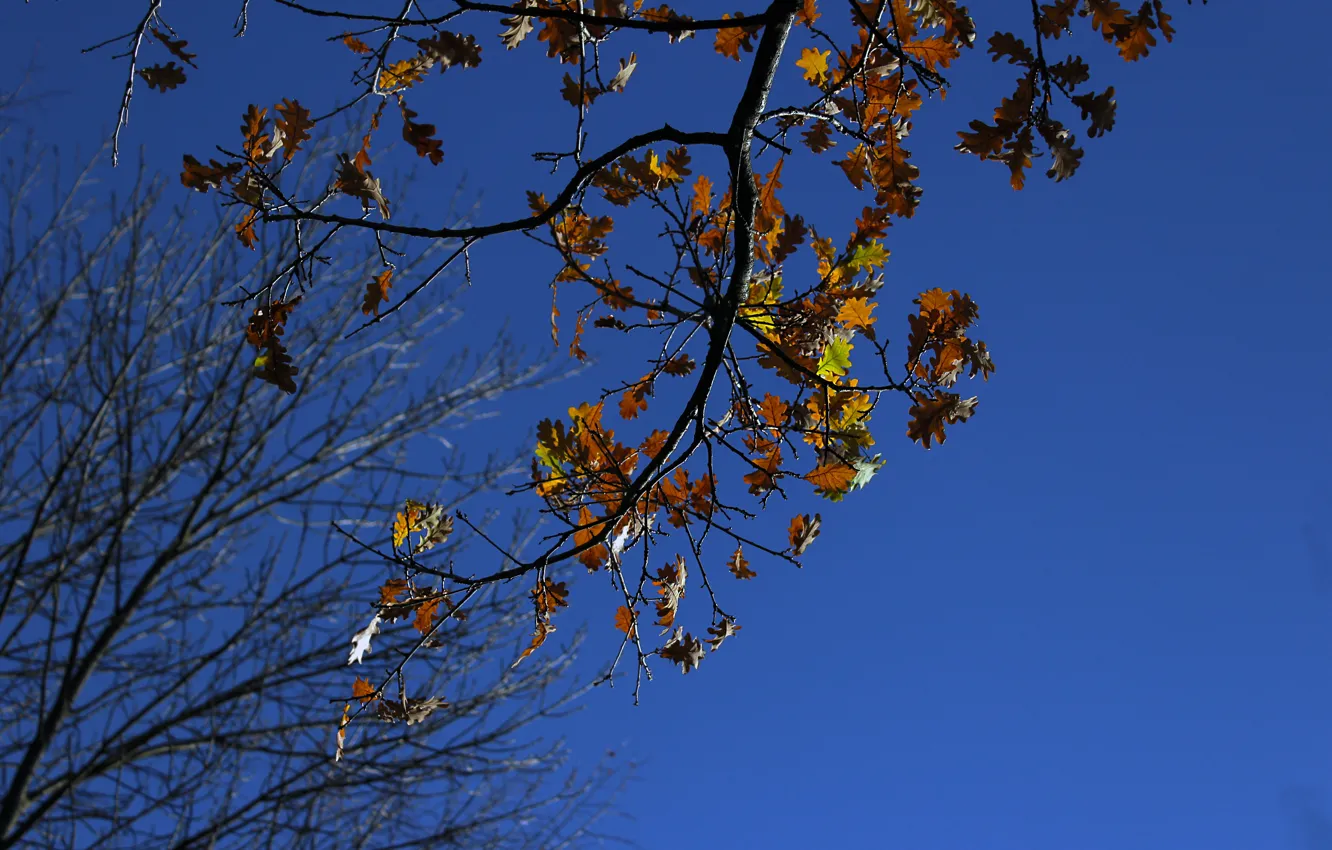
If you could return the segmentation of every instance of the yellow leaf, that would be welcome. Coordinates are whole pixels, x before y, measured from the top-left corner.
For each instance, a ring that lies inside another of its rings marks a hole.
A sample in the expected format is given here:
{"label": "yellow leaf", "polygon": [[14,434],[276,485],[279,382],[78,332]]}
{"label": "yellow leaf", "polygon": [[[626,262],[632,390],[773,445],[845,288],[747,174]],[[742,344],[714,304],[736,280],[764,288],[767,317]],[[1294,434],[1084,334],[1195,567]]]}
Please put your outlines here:
{"label": "yellow leaf", "polygon": [[815,48],[806,48],[802,50],[801,57],[795,64],[804,71],[804,80],[820,86],[828,77],[828,59],[831,51],[820,51]]}

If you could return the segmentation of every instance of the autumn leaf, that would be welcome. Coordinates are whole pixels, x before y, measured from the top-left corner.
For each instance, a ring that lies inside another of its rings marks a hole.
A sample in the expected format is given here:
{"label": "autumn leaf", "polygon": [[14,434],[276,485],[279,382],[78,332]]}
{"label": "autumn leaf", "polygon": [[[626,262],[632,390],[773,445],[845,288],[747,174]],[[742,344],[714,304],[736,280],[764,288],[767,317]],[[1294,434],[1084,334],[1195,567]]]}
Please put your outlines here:
{"label": "autumn leaf", "polygon": [[185,63],[197,69],[197,66],[192,60],[198,55],[184,50],[188,43],[184,40],[174,40],[161,30],[153,26],[150,31],[167,49],[173,55]]}
{"label": "autumn leaf", "polygon": [[241,172],[243,166],[239,163],[223,164],[211,159],[209,165],[203,165],[195,158],[188,154],[183,156],[183,170],[181,176],[182,185],[205,194],[211,188],[221,188],[224,181],[232,179]]}
{"label": "autumn leaf", "polygon": [[390,579],[380,586],[379,590],[380,594],[380,606],[388,606],[392,605],[398,601],[398,597],[407,591],[408,587],[408,582],[404,579]]}
{"label": "autumn leaf", "polygon": [[759,412],[766,424],[774,429],[782,427],[785,423],[787,418],[788,406],[782,399],[770,393],[766,393],[759,406]]}
{"label": "autumn leaf", "polygon": [[1113,85],[1100,94],[1088,93],[1072,97],[1071,101],[1081,109],[1082,120],[1091,120],[1087,135],[1093,138],[1103,135],[1113,129],[1117,103],[1114,97],[1115,90]]}
{"label": "autumn leaf", "polygon": [[377,83],[377,90],[384,93],[392,93],[407,89],[420,82],[423,78],[430,65],[426,57],[419,55],[393,63],[380,71]]}
{"label": "autumn leaf", "polygon": [[436,125],[425,123],[415,123],[412,119],[417,117],[417,113],[409,108],[404,100],[400,100],[400,110],[403,121],[403,137],[415,150],[420,157],[427,158],[434,165],[439,165],[443,158],[442,144],[440,140],[433,138],[436,132]]}
{"label": "autumn leaf", "polygon": [[255,223],[258,221],[259,212],[256,210],[249,210],[241,221],[234,226],[234,230],[239,240],[244,246],[253,250],[257,241],[257,237],[254,228]]}
{"label": "autumn leaf", "polygon": [[854,345],[842,339],[833,339],[825,347],[818,363],[817,372],[818,377],[828,380],[846,375],[851,367],[850,352]]}
{"label": "autumn leaf", "polygon": [[802,0],[801,7],[797,12],[795,22],[811,28],[821,15],[817,9],[817,0]]}
{"label": "autumn leaf", "polygon": [[964,400],[954,393],[940,392],[931,397],[918,392],[914,395],[915,403],[909,410],[910,420],[907,432],[908,437],[916,442],[920,442],[926,449],[930,448],[931,438],[941,445],[945,442],[946,436],[944,428],[945,424],[967,420],[974,411],[977,401],[975,397]]}
{"label": "autumn leaf", "polygon": [[384,220],[389,219],[389,209],[379,180],[368,170],[363,171],[346,154],[340,154],[340,164],[335,185],[337,189],[343,193],[361,200],[363,209],[368,209],[372,201]]}
{"label": "autumn leaf", "polygon": [[568,605],[568,590],[565,582],[554,582],[548,579],[541,579],[530,593],[539,616],[545,617]]}
{"label": "autumn leaf", "polygon": [[856,297],[845,300],[838,309],[837,320],[849,327],[861,330],[871,340],[875,340],[875,333],[872,326],[878,319],[871,314],[877,305],[868,301],[866,297]]}
{"label": "autumn leaf", "polygon": [[[757,31],[756,27],[725,27],[717,29],[714,45],[715,52],[739,62],[741,49],[747,52],[754,50],[752,41]],[[743,13],[738,12],[734,15],[724,13],[721,19],[726,20],[736,17],[742,17]]]}
{"label": "autumn leaf", "polygon": [[857,471],[852,467],[843,463],[831,463],[820,465],[803,477],[815,486],[820,495],[840,494],[845,492],[849,489]]}
{"label": "autumn leaf", "polygon": [[379,314],[379,307],[381,303],[387,303],[389,299],[388,291],[390,287],[394,269],[387,268],[366,285],[366,289],[360,311],[366,316],[373,312],[377,318]]}
{"label": "autumn leaf", "polygon": [[750,579],[756,576],[756,573],[749,568],[749,563],[743,556],[742,548],[739,544],[726,566],[737,579]]}
{"label": "autumn leaf", "polygon": [[275,125],[280,135],[284,152],[284,162],[290,162],[300,147],[301,143],[312,138],[309,132],[316,124],[310,117],[310,112],[298,102],[284,98],[281,104],[275,107],[275,111],[280,115],[275,121]]}
{"label": "autumn leaf", "polygon": [[828,79],[828,59],[831,51],[821,51],[815,48],[803,48],[799,59],[795,63],[803,72],[803,79],[817,86],[821,86]]}
{"label": "autumn leaf", "polygon": [[380,633],[381,616],[377,612],[370,623],[363,629],[355,633],[352,640],[353,646],[348,659],[348,664],[363,662],[363,657],[371,651],[371,641],[374,636]]}
{"label": "autumn leaf", "polygon": [[711,653],[717,651],[725,640],[735,635],[742,627],[736,624],[734,620],[727,618],[714,626],[710,626],[707,630],[711,637],[706,641],[709,645]]}
{"label": "autumn leaf", "polygon": [[344,707],[343,713],[336,732],[335,763],[340,761],[344,758],[345,746],[346,730],[351,721],[350,711],[351,707],[351,703],[347,703]]}
{"label": "autumn leaf", "polygon": [[342,43],[355,53],[359,55],[373,54],[373,50],[361,40],[350,34],[345,34],[342,38]]}
{"label": "autumn leaf", "polygon": [[682,673],[687,674],[698,667],[705,654],[702,646],[702,642],[688,633],[684,632],[682,627],[678,627],[669,641],[658,651],[659,655],[667,660],[681,665]]}
{"label": "autumn leaf", "polygon": [[941,67],[947,68],[951,62],[960,56],[960,51],[953,41],[942,37],[931,37],[920,40],[902,43],[903,51],[922,61],[931,70],[936,70]]}
{"label": "autumn leaf", "polygon": [[358,676],[355,679],[353,685],[353,698],[360,699],[363,705],[375,701],[378,697],[376,688],[368,681]]}
{"label": "autumn leaf", "polygon": [[990,38],[987,52],[992,54],[993,61],[998,62],[1007,57],[1010,64],[1019,64],[1029,67],[1036,65],[1036,57],[1022,39],[1009,32],[997,32]]}
{"label": "autumn leaf", "polygon": [[615,628],[624,633],[631,638],[636,636],[636,621],[637,617],[635,611],[631,608],[625,606],[621,606],[617,608],[614,622]]}
{"label": "autumn leaf", "polygon": [[812,519],[808,514],[797,516],[792,520],[788,529],[788,537],[793,555],[798,558],[806,551],[808,547],[819,534],[821,529],[821,515],[816,513]]}
{"label": "autumn leaf", "polygon": [[430,634],[434,627],[434,622],[442,597],[436,596],[420,603],[416,610],[413,625],[416,630],[424,636]]}
{"label": "autumn leaf", "polygon": [[520,655],[510,667],[515,669],[519,663],[530,656],[543,645],[547,637],[556,630],[555,626],[545,621],[539,621],[532,637],[530,645],[522,651]]}
{"label": "autumn leaf", "polygon": [[619,59],[619,67],[616,73],[606,85],[606,90],[614,92],[622,92],[637,66],[637,58],[635,53],[631,52],[630,56],[627,60],[623,59]]}
{"label": "autumn leaf", "polygon": [[143,68],[138,73],[145,81],[149,87],[165,92],[175,88],[186,81],[186,76],[181,68],[173,62],[169,62],[165,65],[158,64]]}

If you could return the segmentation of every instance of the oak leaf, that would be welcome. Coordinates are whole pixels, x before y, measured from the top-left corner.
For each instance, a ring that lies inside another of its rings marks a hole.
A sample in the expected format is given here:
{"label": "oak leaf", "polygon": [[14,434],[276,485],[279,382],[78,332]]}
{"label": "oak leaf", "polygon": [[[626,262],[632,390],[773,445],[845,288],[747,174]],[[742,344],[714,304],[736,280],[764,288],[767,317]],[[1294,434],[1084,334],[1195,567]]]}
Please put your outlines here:
{"label": "oak leaf", "polygon": [[819,535],[821,528],[821,515],[816,513],[812,518],[807,514],[794,517],[788,529],[788,536],[793,556],[798,557],[802,555],[813,541]]}
{"label": "oak leaf", "polygon": [[707,630],[712,637],[706,641],[710,646],[710,651],[714,652],[718,650],[725,640],[735,635],[742,627],[738,625],[731,618],[726,618],[714,626],[710,626]]}
{"label": "oak leaf", "polygon": [[831,51],[821,51],[815,48],[803,48],[799,59],[795,63],[803,72],[803,78],[814,85],[821,86],[828,78],[828,59]]}
{"label": "oak leaf", "polygon": [[137,74],[145,80],[148,86],[163,92],[173,89],[186,82],[186,76],[181,68],[173,62],[169,62],[165,65],[157,64],[143,68]]}
{"label": "oak leaf", "polygon": [[821,464],[803,477],[815,486],[820,495],[828,496],[834,494],[841,494],[848,491],[856,474],[856,470],[847,464],[839,463]]}
{"label": "oak leaf", "polygon": [[750,579],[756,576],[756,573],[749,568],[749,562],[743,557],[742,546],[738,545],[731,558],[727,561],[727,567],[734,576],[738,579]]}
{"label": "oak leaf", "polygon": [[637,616],[634,610],[626,606],[621,606],[617,608],[614,621],[615,628],[624,633],[631,638],[636,635],[636,622]]}
{"label": "oak leaf", "polygon": [[360,311],[366,316],[373,312],[376,318],[379,314],[379,307],[381,303],[385,303],[389,301],[388,291],[391,286],[391,281],[393,274],[393,269],[389,268],[374,277],[372,281],[366,284],[366,289]]}
{"label": "oak leaf", "polygon": [[185,40],[174,40],[158,28],[153,27],[150,31],[167,49],[171,53],[185,63],[197,69],[197,66],[192,60],[198,55],[184,50],[189,43]]}
{"label": "oak leaf", "polygon": [[370,703],[378,699],[377,689],[368,681],[358,676],[355,679],[353,685],[353,698],[361,700],[362,704]]}
{"label": "oak leaf", "polygon": [[282,103],[274,108],[280,117],[274,122],[282,140],[284,161],[289,163],[300,148],[301,143],[312,138],[309,132],[316,124],[310,117],[310,112],[298,102],[284,98]]}
{"label": "oak leaf", "polygon": [[657,653],[667,660],[681,665],[682,673],[687,674],[698,667],[705,654],[700,640],[683,631],[683,627],[677,627],[675,633]]}

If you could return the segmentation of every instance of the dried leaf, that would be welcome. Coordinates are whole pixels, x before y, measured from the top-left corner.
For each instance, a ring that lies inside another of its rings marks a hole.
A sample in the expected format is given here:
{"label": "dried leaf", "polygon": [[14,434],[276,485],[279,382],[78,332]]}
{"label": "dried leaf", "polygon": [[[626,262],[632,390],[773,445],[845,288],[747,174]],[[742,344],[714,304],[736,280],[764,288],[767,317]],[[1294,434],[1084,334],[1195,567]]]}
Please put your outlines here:
{"label": "dried leaf", "polygon": [[788,530],[788,538],[795,558],[801,556],[821,531],[821,515],[816,513],[812,519],[808,514],[797,516],[792,520]]}
{"label": "dried leaf", "polygon": [[177,87],[186,81],[186,76],[181,68],[173,62],[169,62],[165,65],[157,64],[143,68],[138,73],[145,81],[149,87],[165,92]]}
{"label": "dried leaf", "polygon": [[726,566],[737,579],[751,579],[757,574],[748,567],[749,562],[743,557],[742,546],[738,545],[735,551]]}

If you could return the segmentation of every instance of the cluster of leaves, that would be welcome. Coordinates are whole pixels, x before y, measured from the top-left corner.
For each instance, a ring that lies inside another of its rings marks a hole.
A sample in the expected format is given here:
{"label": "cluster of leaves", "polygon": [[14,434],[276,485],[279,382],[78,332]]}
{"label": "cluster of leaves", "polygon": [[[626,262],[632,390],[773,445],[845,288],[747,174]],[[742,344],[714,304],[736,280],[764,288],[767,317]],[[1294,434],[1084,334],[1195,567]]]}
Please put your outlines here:
{"label": "cluster of leaves", "polygon": [[[914,216],[923,195],[906,141],[928,97],[947,88],[945,74],[977,40],[977,23],[957,0],[770,0],[762,11],[702,19],[638,0],[526,0],[508,7],[456,0],[456,9],[437,18],[355,17],[374,26],[340,39],[358,63],[352,78],[364,97],[379,98],[358,152],[339,154],[329,196],[303,205],[282,193],[282,171],[315,123],[296,101],[284,100],[270,128],[266,111],[252,106],[244,118],[242,149],[205,165],[187,156],[182,181],[194,190],[224,189],[245,211],[236,236],[252,246],[256,221],[363,228],[376,234],[462,240],[462,256],[479,240],[519,231],[548,245],[559,261],[550,280],[552,337],[559,341],[562,300],[577,292],[569,354],[586,360],[590,329],[652,337],[651,355],[617,385],[539,425],[529,484],[559,527],[534,558],[505,551],[513,565],[490,575],[437,574],[469,591],[494,581],[532,574],[535,633],[519,662],[542,646],[570,592],[551,572],[567,561],[606,575],[622,598],[614,624],[637,652],[640,673],[654,654],[691,671],[740,627],[721,606],[708,575],[713,540],[724,540],[728,571],[739,580],[753,577],[744,549],[796,564],[822,525],[819,514],[794,517],[784,545],[750,539],[744,525],[774,498],[805,498],[793,486],[834,502],[867,485],[884,464],[872,426],[892,400],[907,408],[906,437],[928,449],[975,412],[978,399],[955,392],[962,372],[988,379],[996,367],[984,343],[971,338],[979,311],[969,294],[936,288],[918,293],[904,325],[905,351],[893,348],[880,311],[892,221]],[[563,152],[533,154],[567,175],[554,192],[529,191],[529,215],[513,220],[432,228],[391,223],[385,189],[369,170],[372,143],[390,99],[396,104],[407,148],[436,166],[445,159],[447,141],[407,103],[431,70],[480,67],[485,31],[445,30],[484,20],[507,51],[536,43],[559,68],[558,97],[572,109],[573,138]],[[1148,0],[1133,14],[1114,0],[1033,1],[1030,38],[998,31],[988,39],[990,56],[1020,69],[1016,88],[987,121],[972,121],[956,148],[1007,165],[1013,189],[1022,189],[1040,138],[1052,156],[1047,176],[1058,182],[1074,175],[1085,153],[1056,114],[1058,92],[1098,138],[1115,126],[1115,89],[1089,90],[1090,66],[1078,55],[1050,63],[1045,50],[1082,17],[1125,61],[1136,61],[1175,32],[1163,0]],[[635,71],[659,53],[612,49],[630,37],[657,38],[671,45],[707,41],[723,61],[750,62],[749,77],[726,129],[686,132],[668,126],[622,139],[597,155],[587,150],[589,130],[605,95],[632,96]],[[866,199],[854,222],[824,223],[827,211],[787,210],[783,171],[823,157]],[[656,214],[671,260],[647,272],[614,251],[615,218],[631,208]],[[710,600],[709,639],[697,639],[678,622],[688,572]],[[443,520],[411,502],[395,527],[395,548],[415,532],[432,539]],[[295,369],[282,365],[276,330],[250,340],[268,352],[261,375],[290,392]],[[393,266],[366,285],[361,311],[376,322],[389,298]],[[409,575],[401,597],[380,599],[380,617],[446,592],[436,588],[419,597]],[[650,650],[641,643],[641,618],[652,610],[666,640]],[[655,571],[652,552],[671,532],[684,540]],[[360,215],[343,215],[324,208],[340,195],[359,201]],[[300,248],[285,275],[297,278],[315,250]],[[624,423],[620,436],[608,423],[607,400]],[[725,170],[704,168],[707,153],[720,153]],[[388,308],[393,311],[423,289],[429,278]],[[405,555],[411,572],[426,545]]]}

